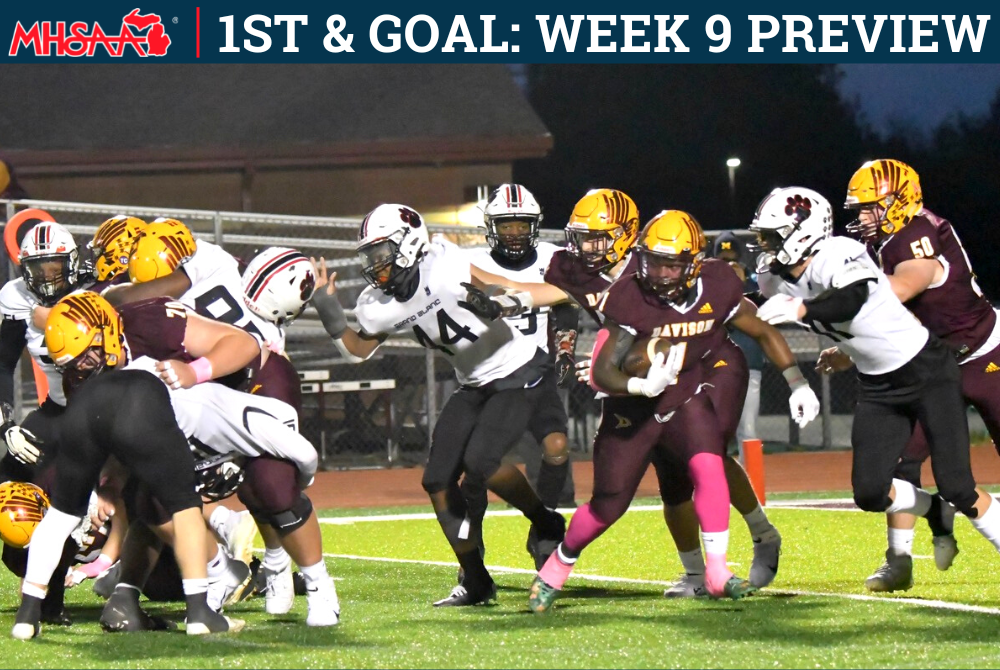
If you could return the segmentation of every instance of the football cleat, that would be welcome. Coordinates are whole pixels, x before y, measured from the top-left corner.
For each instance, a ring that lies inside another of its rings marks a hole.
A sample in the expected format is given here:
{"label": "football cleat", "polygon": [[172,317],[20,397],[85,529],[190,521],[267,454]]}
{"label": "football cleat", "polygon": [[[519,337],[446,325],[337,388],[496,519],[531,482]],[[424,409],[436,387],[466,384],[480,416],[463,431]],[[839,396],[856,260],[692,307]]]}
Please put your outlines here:
{"label": "football cleat", "polygon": [[913,570],[912,557],[908,555],[896,555],[887,550],[885,562],[870,576],[865,580],[865,588],[873,592],[892,592],[909,590],[913,585]]}
{"label": "football cleat", "polygon": [[14,625],[11,634],[15,639],[26,640],[39,636],[41,632],[40,616],[42,599],[27,595],[22,595],[22,600],[17,612]]}
{"label": "football cleat", "polygon": [[691,598],[704,597],[708,595],[705,585],[705,579],[704,574],[696,574],[684,573],[673,584],[664,591],[664,597],[669,598]]}
{"label": "football cleat", "polygon": [[307,594],[308,612],[306,622],[308,626],[318,627],[338,625],[340,615],[340,606],[333,578],[328,577],[312,587],[307,586]]}
{"label": "football cleat", "polygon": [[540,576],[536,576],[529,590],[529,599],[528,603],[531,611],[537,614],[543,614],[548,612],[552,609],[554,602],[559,595],[561,591],[547,584]]}
{"label": "football cleat", "polygon": [[738,600],[750,595],[757,591],[757,587],[753,586],[750,582],[734,575],[725,583],[722,595],[718,596],[719,598],[723,597],[727,597],[733,600]]}
{"label": "football cleat", "polygon": [[15,624],[12,630],[12,637],[21,640],[28,640],[38,636],[41,634],[41,627],[39,623],[32,623],[16,623]]}
{"label": "football cleat", "polygon": [[108,633],[121,632],[160,631],[177,629],[175,624],[160,617],[151,616],[141,608],[138,599],[138,592],[121,589],[114,592],[105,605],[99,621],[101,628]]}
{"label": "football cleat", "polygon": [[294,603],[294,584],[290,560],[283,570],[277,571],[263,567],[262,571],[265,579],[265,611],[270,614],[284,614],[290,611]]}
{"label": "football cleat", "polygon": [[959,549],[954,535],[942,535],[944,536],[933,537],[932,542],[934,550],[934,555],[936,567],[942,571],[948,570],[952,565],[954,560],[959,553]]}
{"label": "football cleat", "polygon": [[220,578],[210,582],[208,587],[207,600],[209,607],[216,612],[221,611],[222,607],[241,601],[250,586],[252,574],[248,565],[240,561],[230,558],[227,570]]}
{"label": "football cleat", "polygon": [[235,633],[241,631],[245,625],[245,621],[238,619],[232,619],[216,612],[210,612],[200,615],[196,621],[187,621],[185,627],[187,635],[204,635],[218,633]]}
{"label": "football cleat", "polygon": [[748,581],[756,588],[762,588],[771,584],[777,575],[781,550],[782,540],[779,532],[772,526],[771,530],[754,540],[753,557],[748,577]]}
{"label": "football cleat", "polygon": [[487,605],[495,602],[497,598],[497,589],[495,583],[491,580],[488,587],[470,590],[464,585],[460,584],[454,587],[448,597],[433,603],[433,607],[458,607],[482,605]]}

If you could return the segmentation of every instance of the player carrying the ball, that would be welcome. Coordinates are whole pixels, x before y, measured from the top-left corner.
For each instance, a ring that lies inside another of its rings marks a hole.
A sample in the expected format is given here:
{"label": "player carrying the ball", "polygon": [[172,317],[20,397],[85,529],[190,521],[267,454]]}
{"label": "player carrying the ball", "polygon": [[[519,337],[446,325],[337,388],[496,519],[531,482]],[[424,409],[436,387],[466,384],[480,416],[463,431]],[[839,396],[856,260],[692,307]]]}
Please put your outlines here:
{"label": "player carrying the ball", "polygon": [[[705,258],[706,239],[700,225],[687,213],[669,209],[654,217],[640,234],[637,271],[625,274],[609,288],[599,307],[605,318],[595,346],[592,385],[608,394],[595,442],[594,493],[590,502],[576,510],[564,540],[540,571],[531,588],[529,606],[538,614],[550,609],[582,551],[625,513],[656,449],[686,466],[694,487],[694,504],[707,557],[706,586],[711,596],[738,599],[756,590],[750,583],[734,576],[726,564],[730,499],[723,464],[727,442],[739,420],[748,373],[745,360],[737,347],[728,347],[727,323],[755,338],[791,386],[791,416],[803,427],[818,415],[819,402],[802,375],[785,340],[777,330],[756,318],[754,305],[743,298],[741,281],[726,263]],[[633,345],[654,352],[645,377],[631,375],[621,368]],[[736,370],[743,383],[731,379]]]}

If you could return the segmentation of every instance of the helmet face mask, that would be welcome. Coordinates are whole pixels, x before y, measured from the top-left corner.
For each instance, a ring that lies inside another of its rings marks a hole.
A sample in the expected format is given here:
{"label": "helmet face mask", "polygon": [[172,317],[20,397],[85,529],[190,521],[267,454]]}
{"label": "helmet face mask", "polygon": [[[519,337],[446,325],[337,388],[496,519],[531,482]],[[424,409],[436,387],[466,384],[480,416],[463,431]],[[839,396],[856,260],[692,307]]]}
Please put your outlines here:
{"label": "helmet face mask", "polygon": [[416,265],[404,266],[405,259],[400,251],[400,245],[391,239],[378,240],[359,248],[357,252],[362,265],[362,274],[369,285],[393,297],[404,297],[408,292],[409,284],[416,275]]}
{"label": "helmet face mask", "polygon": [[540,207],[532,193],[520,184],[503,184],[492,192],[484,210],[484,221],[486,228],[486,238],[490,247],[500,255],[512,261],[522,260],[537,244],[540,223],[543,218]]}
{"label": "helmet face mask", "polygon": [[72,291],[76,285],[76,273],[74,269],[74,257],[76,250],[70,254],[59,254],[48,256],[38,256],[26,258],[21,261],[22,273],[27,288],[34,295],[46,306],[51,306],[62,297]]}
{"label": "helmet face mask", "polygon": [[663,253],[640,247],[638,275],[641,283],[649,291],[655,294],[662,300],[669,302],[677,302],[685,297],[700,272],[700,265],[704,258],[704,252],[693,254],[689,252],[678,254]]}
{"label": "helmet face mask", "polygon": [[43,305],[51,307],[61,298],[74,290],[78,284],[80,264],[77,245],[71,233],[62,225],[52,222],[44,222],[38,224],[29,231],[22,242],[19,253],[20,273],[29,292]]}
{"label": "helmet face mask", "polygon": [[595,271],[602,271],[611,267],[620,260],[615,249],[615,241],[622,238],[626,232],[620,226],[610,230],[595,231],[588,228],[574,227],[567,227],[565,231],[567,252],[581,259],[588,268]]}

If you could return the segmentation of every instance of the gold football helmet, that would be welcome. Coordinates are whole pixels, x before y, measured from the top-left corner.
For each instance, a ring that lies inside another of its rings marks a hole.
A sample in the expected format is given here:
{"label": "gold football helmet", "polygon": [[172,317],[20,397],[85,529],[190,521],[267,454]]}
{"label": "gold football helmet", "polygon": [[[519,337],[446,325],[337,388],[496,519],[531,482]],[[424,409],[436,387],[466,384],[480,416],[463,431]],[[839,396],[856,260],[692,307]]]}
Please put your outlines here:
{"label": "gold football helmet", "polygon": [[848,185],[845,208],[857,210],[874,209],[876,216],[874,220],[864,222],[860,218],[848,225],[848,231],[866,241],[872,241],[883,235],[891,235],[903,229],[921,209],[923,201],[919,177],[914,169],[901,161],[893,159],[880,159],[867,162],[854,173]]}
{"label": "gold football helmet", "polygon": [[41,488],[34,484],[25,482],[8,481],[0,484],[0,539],[9,546],[20,549],[28,546],[35,528],[42,519],[50,505],[49,499]]}
{"label": "gold football helmet", "polygon": [[623,192],[612,189],[596,189],[588,192],[575,206],[565,230],[568,252],[582,259],[590,269],[602,271],[621,261],[635,244],[639,227],[639,214],[635,202]]}
{"label": "gold football helmet", "polygon": [[130,280],[134,283],[146,282],[172,273],[181,265],[183,261],[194,254],[196,250],[196,242],[188,227],[176,219],[158,218],[149,224],[140,234],[129,257],[128,268]]}
{"label": "gold football helmet", "polygon": [[106,299],[94,292],[86,291],[68,295],[59,301],[51,310],[46,321],[45,340],[51,358],[60,369],[78,372],[85,378],[107,367],[117,365],[122,356],[122,332],[120,316]]}
{"label": "gold football helmet", "polygon": [[148,224],[141,219],[124,215],[118,215],[103,222],[98,228],[88,246],[93,256],[94,266],[94,273],[98,281],[106,281],[126,271],[128,266],[128,259],[135,241],[139,234]]}
{"label": "gold football helmet", "polygon": [[665,210],[649,221],[641,233],[638,248],[639,257],[638,278],[643,287],[665,300],[675,301],[684,296],[694,284],[700,272],[707,244],[703,229],[690,214],[677,210]]}

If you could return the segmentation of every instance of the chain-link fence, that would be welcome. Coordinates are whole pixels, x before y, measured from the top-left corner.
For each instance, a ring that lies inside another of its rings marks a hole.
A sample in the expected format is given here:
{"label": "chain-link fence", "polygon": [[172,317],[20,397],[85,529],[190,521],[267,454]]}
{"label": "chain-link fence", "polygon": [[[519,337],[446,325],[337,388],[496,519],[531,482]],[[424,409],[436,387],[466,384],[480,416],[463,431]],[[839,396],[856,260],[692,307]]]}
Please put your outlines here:
{"label": "chain-link fence", "polygon": [[[315,444],[326,467],[381,467],[418,464],[425,460],[433,424],[447,397],[457,387],[448,361],[406,339],[390,338],[370,360],[354,366],[343,360],[325,333],[312,307],[288,329],[287,351],[302,376],[303,400],[302,432]],[[151,220],[162,215],[184,221],[198,238],[217,243],[245,263],[267,246],[290,246],[314,257],[324,257],[331,271],[336,271],[339,296],[346,308],[354,304],[365,283],[353,249],[360,220],[169,209],[25,200],[5,203],[7,219],[28,206],[43,209],[68,228],[84,248],[101,221],[120,213]],[[789,444],[817,448],[848,447],[855,393],[852,375],[820,376],[811,371],[819,350],[827,345],[819,335],[789,330],[787,337],[813,387],[821,396],[823,408],[821,419],[800,432],[788,418],[787,386],[774,368],[764,367],[760,424],[761,436],[771,448]],[[578,384],[563,392],[570,420],[569,435],[571,448],[585,458],[589,453],[599,417],[599,406],[588,387]],[[485,245],[482,229],[453,226],[430,226],[431,232],[442,234],[461,246]],[[19,411],[38,401],[26,354],[20,367]],[[595,331],[588,322],[581,334],[579,351],[590,351]],[[561,231],[544,230],[542,238],[559,244],[564,239]]]}

